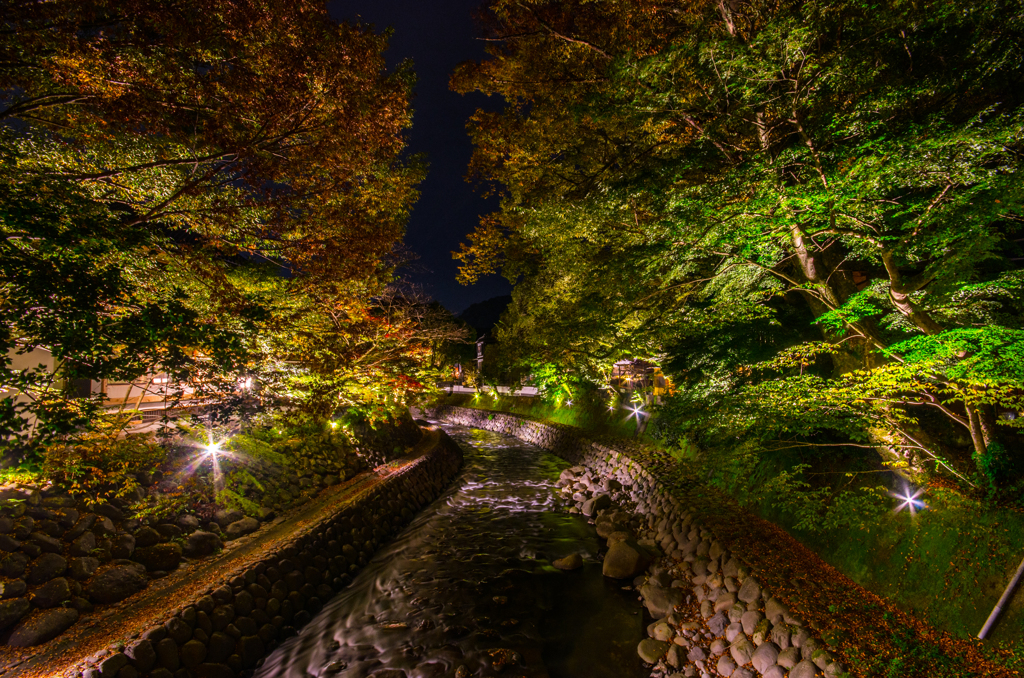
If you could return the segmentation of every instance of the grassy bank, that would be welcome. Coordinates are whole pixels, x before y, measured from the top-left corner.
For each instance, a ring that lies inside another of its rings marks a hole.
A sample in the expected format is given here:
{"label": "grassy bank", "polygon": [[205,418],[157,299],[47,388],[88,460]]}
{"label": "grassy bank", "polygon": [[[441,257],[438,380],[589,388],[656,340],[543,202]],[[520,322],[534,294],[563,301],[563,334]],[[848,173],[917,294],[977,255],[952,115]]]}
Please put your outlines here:
{"label": "grassy bank", "polygon": [[[995,507],[938,486],[927,487],[925,511],[893,513],[897,500],[879,495],[875,512],[858,527],[843,527],[820,530],[797,529],[799,518],[788,506],[765,497],[762,488],[781,469],[779,456],[749,457],[740,462],[734,454],[712,450],[704,451],[702,469],[711,469],[706,478],[713,485],[736,498],[756,514],[779,525],[829,563],[866,588],[886,598],[915,617],[960,638],[975,637],[1024,554],[1024,511]],[[444,404],[521,414],[548,421],[580,427],[592,433],[634,439],[635,421],[586,408],[552,407],[537,399],[462,395],[445,398]],[[1024,592],[1017,594],[985,645],[1000,663],[1024,672],[1024,641]],[[832,457],[826,462],[806,455],[800,461],[811,462],[810,473],[850,482],[849,472],[865,470],[853,460]],[[695,461],[675,450],[682,464]],[[707,460],[722,460],[716,466]]]}
{"label": "grassy bank", "polygon": [[553,406],[536,397],[508,396],[486,393],[479,394],[457,394],[444,397],[440,404],[514,413],[546,421],[578,427],[599,434],[627,438],[635,438],[637,427],[635,418],[623,411],[615,415],[611,414],[603,404],[595,402],[571,405]]}
{"label": "grassy bank", "polygon": [[[841,530],[820,534],[807,533],[788,528],[785,515],[773,519],[832,564],[866,588],[893,601],[900,607],[935,626],[961,637],[976,636],[1024,554],[1024,516],[1020,511],[990,508],[951,492],[936,490],[929,495],[929,509],[916,515],[888,513],[867,530]],[[1023,650],[1020,633],[1024,630],[1024,594],[1018,593],[990,636],[992,646]],[[763,516],[773,518],[770,507],[760,507]],[[1015,667],[1024,669],[1024,657]]]}
{"label": "grassy bank", "polygon": [[[864,518],[824,529],[800,529],[800,517],[793,504],[765,494],[763,490],[781,470],[778,458],[767,454],[744,466],[747,473],[735,473],[728,463],[713,467],[707,476],[710,483],[734,497],[754,513],[777,524],[853,580],[921,620],[961,638],[976,637],[1024,554],[1024,511],[1000,507],[969,497],[937,483],[927,486],[921,498],[926,506],[912,513],[908,509],[894,510],[901,502],[882,493],[860,507]],[[832,492],[858,485],[879,485],[881,480],[864,457],[805,456],[798,461],[809,464],[807,477],[816,483],[808,491],[827,488]],[[1024,643],[1020,641],[1024,625],[1024,592],[1014,598],[989,637],[992,651],[1022,651],[1018,668],[1024,670]],[[706,459],[729,459],[728,453],[711,449],[703,454]],[[1007,656],[1008,664],[1017,661]]]}

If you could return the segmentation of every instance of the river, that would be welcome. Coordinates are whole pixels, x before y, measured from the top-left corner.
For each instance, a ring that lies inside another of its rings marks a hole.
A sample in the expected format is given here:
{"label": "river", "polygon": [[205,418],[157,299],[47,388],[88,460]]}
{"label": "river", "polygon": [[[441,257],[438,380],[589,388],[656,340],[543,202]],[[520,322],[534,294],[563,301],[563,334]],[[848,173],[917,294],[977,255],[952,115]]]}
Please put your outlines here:
{"label": "river", "polygon": [[[327,676],[342,678],[424,678],[490,676],[541,678],[647,678],[635,648],[645,634],[636,593],[601,575],[600,539],[584,517],[557,511],[561,497],[555,484],[566,462],[536,447],[497,433],[446,425],[445,429],[464,448],[465,466],[449,490],[421,512],[405,530],[376,554],[349,587],[333,598],[318,616],[273,652],[255,673],[260,678],[303,678]],[[585,566],[569,573],[555,569],[550,562],[573,553],[581,553]]]}

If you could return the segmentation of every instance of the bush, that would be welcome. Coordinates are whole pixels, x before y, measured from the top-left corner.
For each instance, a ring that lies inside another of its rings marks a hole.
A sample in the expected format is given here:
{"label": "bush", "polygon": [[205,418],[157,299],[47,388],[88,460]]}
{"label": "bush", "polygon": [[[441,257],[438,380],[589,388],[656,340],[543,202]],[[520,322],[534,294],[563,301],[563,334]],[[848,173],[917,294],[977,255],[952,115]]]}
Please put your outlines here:
{"label": "bush", "polygon": [[97,500],[104,498],[130,496],[139,486],[136,474],[153,469],[163,461],[167,453],[147,435],[124,433],[130,417],[122,416],[101,419],[94,430],[82,432],[72,439],[51,442],[41,449],[41,473],[52,480],[57,487],[74,497]]}
{"label": "bush", "polygon": [[289,466],[301,474],[322,474],[343,471],[347,460],[355,453],[349,435],[351,423],[347,421],[323,422],[313,418],[294,413],[281,416],[232,440],[231,447],[278,465]]}
{"label": "bush", "polygon": [[180,488],[175,492],[159,494],[148,501],[140,502],[131,506],[136,518],[152,518],[156,519],[171,518],[194,509],[195,505],[204,499],[203,494],[196,494],[191,487],[187,489]]}

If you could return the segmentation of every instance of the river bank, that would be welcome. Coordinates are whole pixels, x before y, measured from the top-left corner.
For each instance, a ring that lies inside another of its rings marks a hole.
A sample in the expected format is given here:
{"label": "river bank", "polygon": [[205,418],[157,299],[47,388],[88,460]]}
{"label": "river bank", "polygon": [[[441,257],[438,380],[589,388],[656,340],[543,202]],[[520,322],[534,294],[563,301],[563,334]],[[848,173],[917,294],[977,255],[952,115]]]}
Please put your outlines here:
{"label": "river bank", "polygon": [[[557,483],[568,464],[543,450],[508,437],[475,429],[444,426],[463,448],[465,467],[448,491],[422,512],[405,531],[381,551],[312,623],[268,658],[256,675],[260,678],[304,678],[309,675],[324,676],[394,678],[501,675],[558,678],[641,678],[646,675],[635,648],[644,635],[644,622],[631,588],[602,576],[601,541],[583,516],[568,514]],[[571,571],[560,570],[557,563],[570,557],[579,561]]]}
{"label": "river bank", "polygon": [[[999,676],[1015,674],[986,660],[978,642],[952,638],[916,620],[839,573],[777,527],[746,512],[732,501],[679,474],[676,463],[649,447],[620,440],[593,441],[576,429],[497,412],[448,407],[432,412],[441,420],[507,433],[538,445],[580,466],[592,479],[573,492],[580,511],[599,494],[607,497],[608,504],[593,509],[600,519],[615,501],[634,504],[633,512],[645,519],[648,528],[636,536],[659,546],[670,559],[662,564],[671,596],[680,604],[699,605],[697,618],[664,619],[671,629],[653,627],[646,657],[664,663],[655,665],[660,672],[669,671],[668,653],[675,637],[688,641],[687,666],[708,673],[708,657],[727,657],[741,667],[753,665],[754,654],[775,655],[761,663],[763,670],[786,669],[784,662],[797,660],[791,670],[813,675],[823,670],[837,675],[848,669],[854,675],[916,675],[953,676],[976,675]],[[603,485],[610,478],[622,484],[618,496]],[[692,646],[699,645],[704,657],[689,659]],[[656,582],[650,593],[660,597],[666,587]],[[695,642],[694,631],[707,643]]]}
{"label": "river bank", "polygon": [[[120,602],[82,619],[69,633],[26,652],[12,648],[3,650],[4,676],[84,676],[89,678],[186,677],[232,677],[252,668],[270,650],[301,627],[369,560],[374,551],[444,489],[461,464],[461,451],[441,431],[428,431],[410,454],[355,477],[345,485],[325,488],[296,510],[249,535],[212,561],[191,563],[161,579],[151,590],[136,592]],[[132,567],[115,561],[112,567]]]}

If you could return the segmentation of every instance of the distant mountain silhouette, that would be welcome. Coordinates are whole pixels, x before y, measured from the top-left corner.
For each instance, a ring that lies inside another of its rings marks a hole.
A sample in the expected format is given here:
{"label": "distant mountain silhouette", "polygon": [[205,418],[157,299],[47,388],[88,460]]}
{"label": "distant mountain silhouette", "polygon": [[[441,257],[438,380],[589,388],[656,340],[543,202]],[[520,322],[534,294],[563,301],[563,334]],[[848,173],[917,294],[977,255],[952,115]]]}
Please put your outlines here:
{"label": "distant mountain silhouette", "polygon": [[471,305],[462,312],[458,317],[477,331],[478,335],[490,333],[498,322],[502,313],[512,301],[510,294],[491,298]]}

